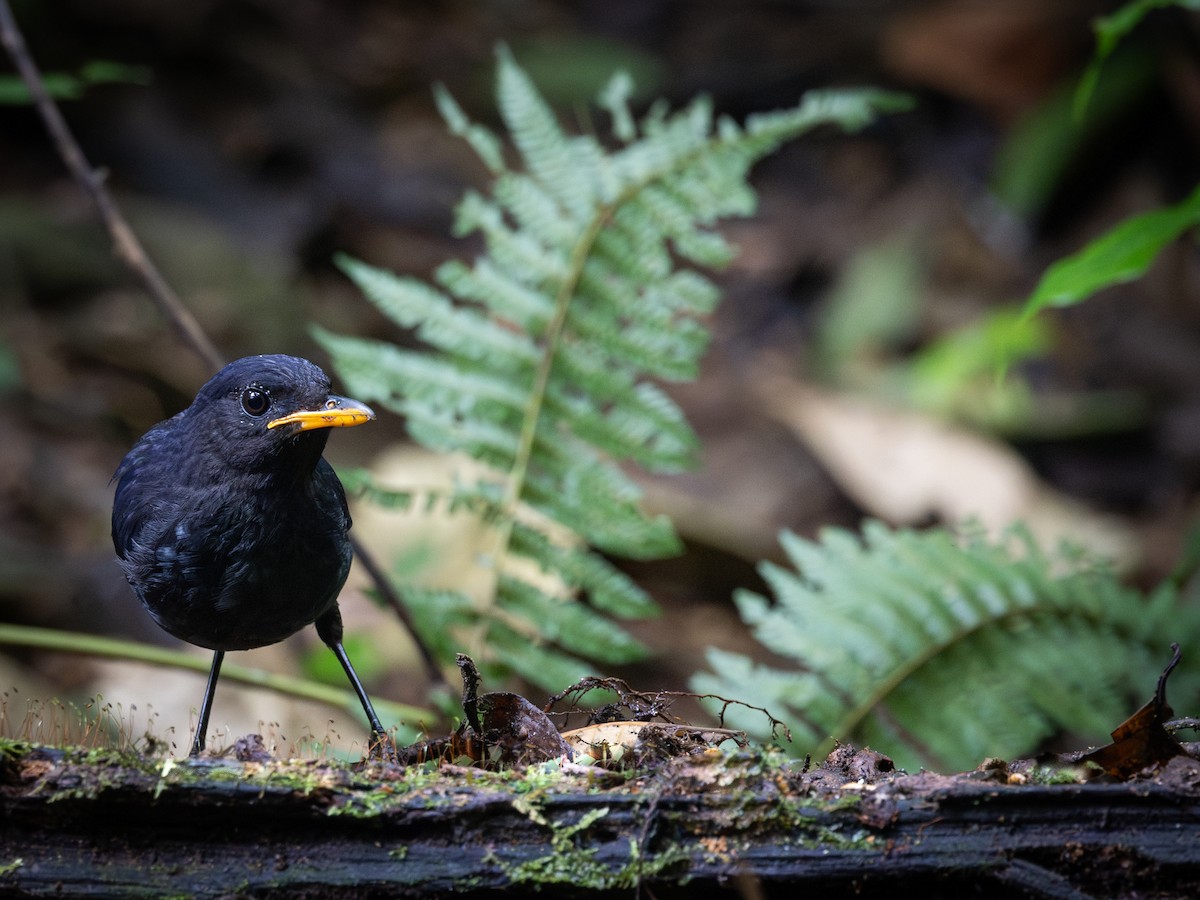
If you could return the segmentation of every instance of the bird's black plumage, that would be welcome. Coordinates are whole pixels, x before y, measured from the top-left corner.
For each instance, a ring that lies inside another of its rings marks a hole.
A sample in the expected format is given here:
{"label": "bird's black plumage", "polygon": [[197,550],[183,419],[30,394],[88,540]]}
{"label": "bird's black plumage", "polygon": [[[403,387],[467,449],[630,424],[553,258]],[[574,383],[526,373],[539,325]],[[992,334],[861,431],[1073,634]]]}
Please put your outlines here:
{"label": "bird's black plumage", "polygon": [[117,469],[112,526],[114,546],[126,578],[153,619],[173,636],[216,651],[192,754],[202,749],[213,690],[224,652],[276,643],[312,623],[341,661],[366,710],[375,737],[381,737],[381,727],[342,646],[342,626],[336,598],[348,574],[352,553],[348,533],[351,523],[341,483],[322,455],[330,428],[362,423],[375,416],[365,405],[333,395],[328,377],[315,364],[295,357],[276,355],[244,358],[228,365],[202,387],[191,406],[148,431]]}

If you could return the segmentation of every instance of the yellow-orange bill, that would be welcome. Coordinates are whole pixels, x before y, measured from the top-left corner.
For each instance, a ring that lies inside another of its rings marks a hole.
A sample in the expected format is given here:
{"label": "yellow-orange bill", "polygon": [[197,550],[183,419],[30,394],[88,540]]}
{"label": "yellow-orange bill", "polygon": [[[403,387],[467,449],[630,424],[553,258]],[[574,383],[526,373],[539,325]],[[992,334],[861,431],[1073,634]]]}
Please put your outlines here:
{"label": "yellow-orange bill", "polygon": [[357,401],[339,397],[331,397],[321,408],[313,410],[301,410],[268,422],[266,428],[271,429],[286,425],[297,425],[299,430],[311,430],[334,427],[350,427],[360,425],[376,418],[375,413],[367,406]]}

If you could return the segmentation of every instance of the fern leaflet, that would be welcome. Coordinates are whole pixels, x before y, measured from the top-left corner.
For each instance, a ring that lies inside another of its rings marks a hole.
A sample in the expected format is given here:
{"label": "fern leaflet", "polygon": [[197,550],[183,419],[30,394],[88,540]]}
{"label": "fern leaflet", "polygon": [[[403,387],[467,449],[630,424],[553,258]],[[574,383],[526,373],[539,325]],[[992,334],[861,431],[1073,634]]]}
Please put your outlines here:
{"label": "fern leaflet", "polygon": [[[988,756],[1009,757],[1034,750],[1040,741],[1060,730],[1100,739],[1127,716],[1130,702],[1151,691],[1171,642],[1194,640],[1200,627],[1198,612],[1181,607],[1176,591],[1167,585],[1145,598],[1087,560],[1045,556],[1028,534],[1017,527],[998,543],[972,533],[958,539],[946,530],[892,530],[872,521],[860,536],[830,528],[816,543],[785,533],[782,543],[795,570],[764,563],[763,574],[775,595],[775,603],[748,591],[736,597],[741,615],[765,648],[796,663],[795,670],[769,666],[720,650],[710,650],[711,672],[694,677],[694,688],[789,711],[792,730],[820,756],[832,739],[862,741],[892,755],[901,766],[966,769]],[[1183,671],[1171,681],[1174,693],[1195,688],[1195,677]]]}

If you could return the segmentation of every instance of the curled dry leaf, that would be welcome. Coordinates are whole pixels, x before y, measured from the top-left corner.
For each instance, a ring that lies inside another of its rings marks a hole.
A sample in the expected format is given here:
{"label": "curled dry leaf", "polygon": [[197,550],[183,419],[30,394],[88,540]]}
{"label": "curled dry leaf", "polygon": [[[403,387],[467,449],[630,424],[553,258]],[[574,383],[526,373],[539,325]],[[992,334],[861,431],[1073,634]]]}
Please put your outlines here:
{"label": "curled dry leaf", "polygon": [[1189,755],[1184,747],[1164,726],[1174,712],[1166,700],[1166,681],[1181,659],[1181,651],[1178,644],[1172,644],[1173,656],[1159,677],[1154,697],[1120,725],[1111,733],[1112,743],[1080,756],[1079,761],[1097,764],[1108,774],[1125,779],[1145,770],[1159,768],[1174,757]]}

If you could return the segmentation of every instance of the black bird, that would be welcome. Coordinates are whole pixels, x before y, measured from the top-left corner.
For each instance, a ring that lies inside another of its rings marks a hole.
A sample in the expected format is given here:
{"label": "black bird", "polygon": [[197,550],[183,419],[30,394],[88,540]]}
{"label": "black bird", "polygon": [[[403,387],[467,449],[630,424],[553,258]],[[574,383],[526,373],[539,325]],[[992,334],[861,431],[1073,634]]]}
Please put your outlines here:
{"label": "black bird", "polygon": [[278,354],[244,358],[229,364],[202,387],[190,407],[150,429],[117,468],[112,527],[114,547],[128,581],[156,623],[175,637],[215,651],[190,755],[203,751],[215,687],[225,652],[275,644],[311,623],[342,665],[369,719],[373,747],[386,742],[382,725],[343,647],[343,629],[337,598],[351,565],[350,520],[342,484],[322,455],[330,428],[359,425],[376,417],[367,405],[332,394],[330,380],[319,367],[303,359]]}

